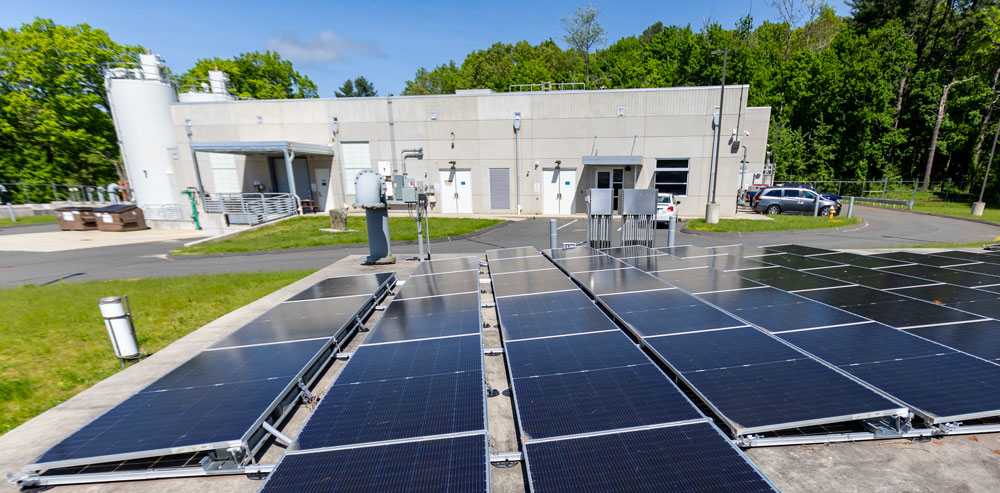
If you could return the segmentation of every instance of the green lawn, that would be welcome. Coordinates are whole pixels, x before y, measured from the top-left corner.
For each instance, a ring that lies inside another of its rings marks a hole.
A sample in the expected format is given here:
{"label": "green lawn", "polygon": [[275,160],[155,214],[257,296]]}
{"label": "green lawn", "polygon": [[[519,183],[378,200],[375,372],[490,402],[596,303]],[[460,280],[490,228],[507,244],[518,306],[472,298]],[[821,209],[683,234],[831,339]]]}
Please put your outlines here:
{"label": "green lawn", "polygon": [[971,203],[935,201],[921,202],[919,201],[914,204],[914,210],[917,211],[951,216],[986,220],[1000,224],[1000,208],[987,206],[982,216],[971,216]]}
{"label": "green lawn", "polygon": [[[18,221],[15,223],[8,216],[0,219],[0,227],[15,225],[50,223],[57,222],[58,218],[54,215],[37,215],[33,216],[17,217]],[[0,211],[0,214],[6,215],[6,211]]]}
{"label": "green lawn", "polygon": [[[252,251],[345,244],[367,243],[367,231],[364,217],[349,216],[347,220],[348,232],[334,233],[320,231],[321,228],[329,228],[329,218],[325,216],[304,216],[290,219],[249,231],[230,238],[181,248],[170,252],[176,254],[203,254]],[[501,220],[464,218],[453,218],[431,217],[429,221],[429,227],[432,238],[460,235],[480,230],[501,222]],[[417,240],[416,222],[407,217],[389,217],[389,223],[391,240],[396,241]]]}
{"label": "green lawn", "polygon": [[936,243],[913,245],[906,245],[890,247],[883,247],[886,248],[981,248],[983,245],[1000,243],[1000,237],[990,238],[975,242],[965,243]]}
{"label": "green lawn", "polygon": [[829,218],[798,215],[772,215],[773,221],[744,219],[720,219],[719,223],[714,225],[707,224],[704,219],[693,219],[688,221],[685,227],[690,230],[720,232],[749,232],[817,229],[842,227],[862,223],[861,218],[855,217],[851,218],[841,217]]}
{"label": "green lawn", "polygon": [[300,271],[231,274],[54,284],[47,286],[25,286],[0,290],[0,311],[4,318],[0,331],[0,435],[120,370],[97,306],[98,298],[115,295],[129,295],[140,349],[148,355],[216,318],[308,275],[311,271]]}

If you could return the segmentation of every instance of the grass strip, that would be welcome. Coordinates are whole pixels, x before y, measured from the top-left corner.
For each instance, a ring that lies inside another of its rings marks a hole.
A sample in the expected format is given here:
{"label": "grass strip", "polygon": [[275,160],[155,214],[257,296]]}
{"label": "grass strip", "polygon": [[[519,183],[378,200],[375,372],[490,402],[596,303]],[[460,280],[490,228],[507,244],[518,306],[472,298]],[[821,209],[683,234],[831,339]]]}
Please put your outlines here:
{"label": "grass strip", "polygon": [[685,228],[696,231],[725,232],[755,232],[801,230],[835,228],[859,224],[863,221],[858,217],[849,218],[841,217],[828,218],[799,215],[771,215],[772,220],[748,219],[722,219],[716,224],[707,224],[704,219],[694,219],[687,221]]}

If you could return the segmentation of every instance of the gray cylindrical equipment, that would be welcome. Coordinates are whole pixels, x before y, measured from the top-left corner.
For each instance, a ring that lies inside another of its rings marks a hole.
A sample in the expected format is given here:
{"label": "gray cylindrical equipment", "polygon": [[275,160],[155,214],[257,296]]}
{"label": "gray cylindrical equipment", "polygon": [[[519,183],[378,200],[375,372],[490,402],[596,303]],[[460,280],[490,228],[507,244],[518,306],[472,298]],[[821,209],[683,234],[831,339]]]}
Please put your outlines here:
{"label": "gray cylindrical equipment", "polygon": [[363,169],[355,176],[355,207],[361,207],[365,209],[370,253],[365,262],[372,264],[384,264],[395,263],[395,258],[391,252],[391,245],[388,216],[388,207],[385,195],[385,179],[373,169]]}
{"label": "gray cylindrical equipment", "polygon": [[675,247],[676,220],[676,214],[670,216],[668,223],[668,247]]}
{"label": "gray cylindrical equipment", "polygon": [[138,345],[132,321],[130,310],[127,306],[127,296],[124,302],[122,297],[113,296],[99,299],[99,307],[115,352],[117,357],[123,359],[132,359],[137,358],[141,355]]}
{"label": "gray cylindrical equipment", "polygon": [[558,248],[558,242],[557,235],[558,237],[557,219],[550,219],[550,229],[549,233],[550,239],[550,249],[555,250]]}

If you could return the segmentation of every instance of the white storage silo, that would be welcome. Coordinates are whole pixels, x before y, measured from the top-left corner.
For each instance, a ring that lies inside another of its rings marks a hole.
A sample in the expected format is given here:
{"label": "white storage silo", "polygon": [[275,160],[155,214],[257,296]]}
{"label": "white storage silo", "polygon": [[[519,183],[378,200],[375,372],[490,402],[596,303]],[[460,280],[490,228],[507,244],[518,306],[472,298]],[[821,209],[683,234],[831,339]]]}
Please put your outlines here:
{"label": "white storage silo", "polygon": [[175,91],[164,75],[162,59],[156,54],[142,54],[140,58],[140,69],[110,69],[104,74],[113,120],[132,193],[138,206],[179,204],[181,200],[178,190],[174,189],[172,165],[167,148],[177,146],[169,105],[176,102]]}

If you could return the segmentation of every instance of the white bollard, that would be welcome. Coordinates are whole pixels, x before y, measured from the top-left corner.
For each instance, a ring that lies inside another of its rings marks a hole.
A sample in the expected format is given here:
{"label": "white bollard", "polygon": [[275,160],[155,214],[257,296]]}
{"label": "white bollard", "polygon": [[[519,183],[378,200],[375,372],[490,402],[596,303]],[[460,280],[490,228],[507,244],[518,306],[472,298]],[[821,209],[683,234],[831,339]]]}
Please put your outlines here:
{"label": "white bollard", "polygon": [[124,303],[121,297],[107,297],[99,300],[99,307],[117,357],[121,359],[133,359],[141,356],[132,322],[131,312],[126,308],[127,296]]}

